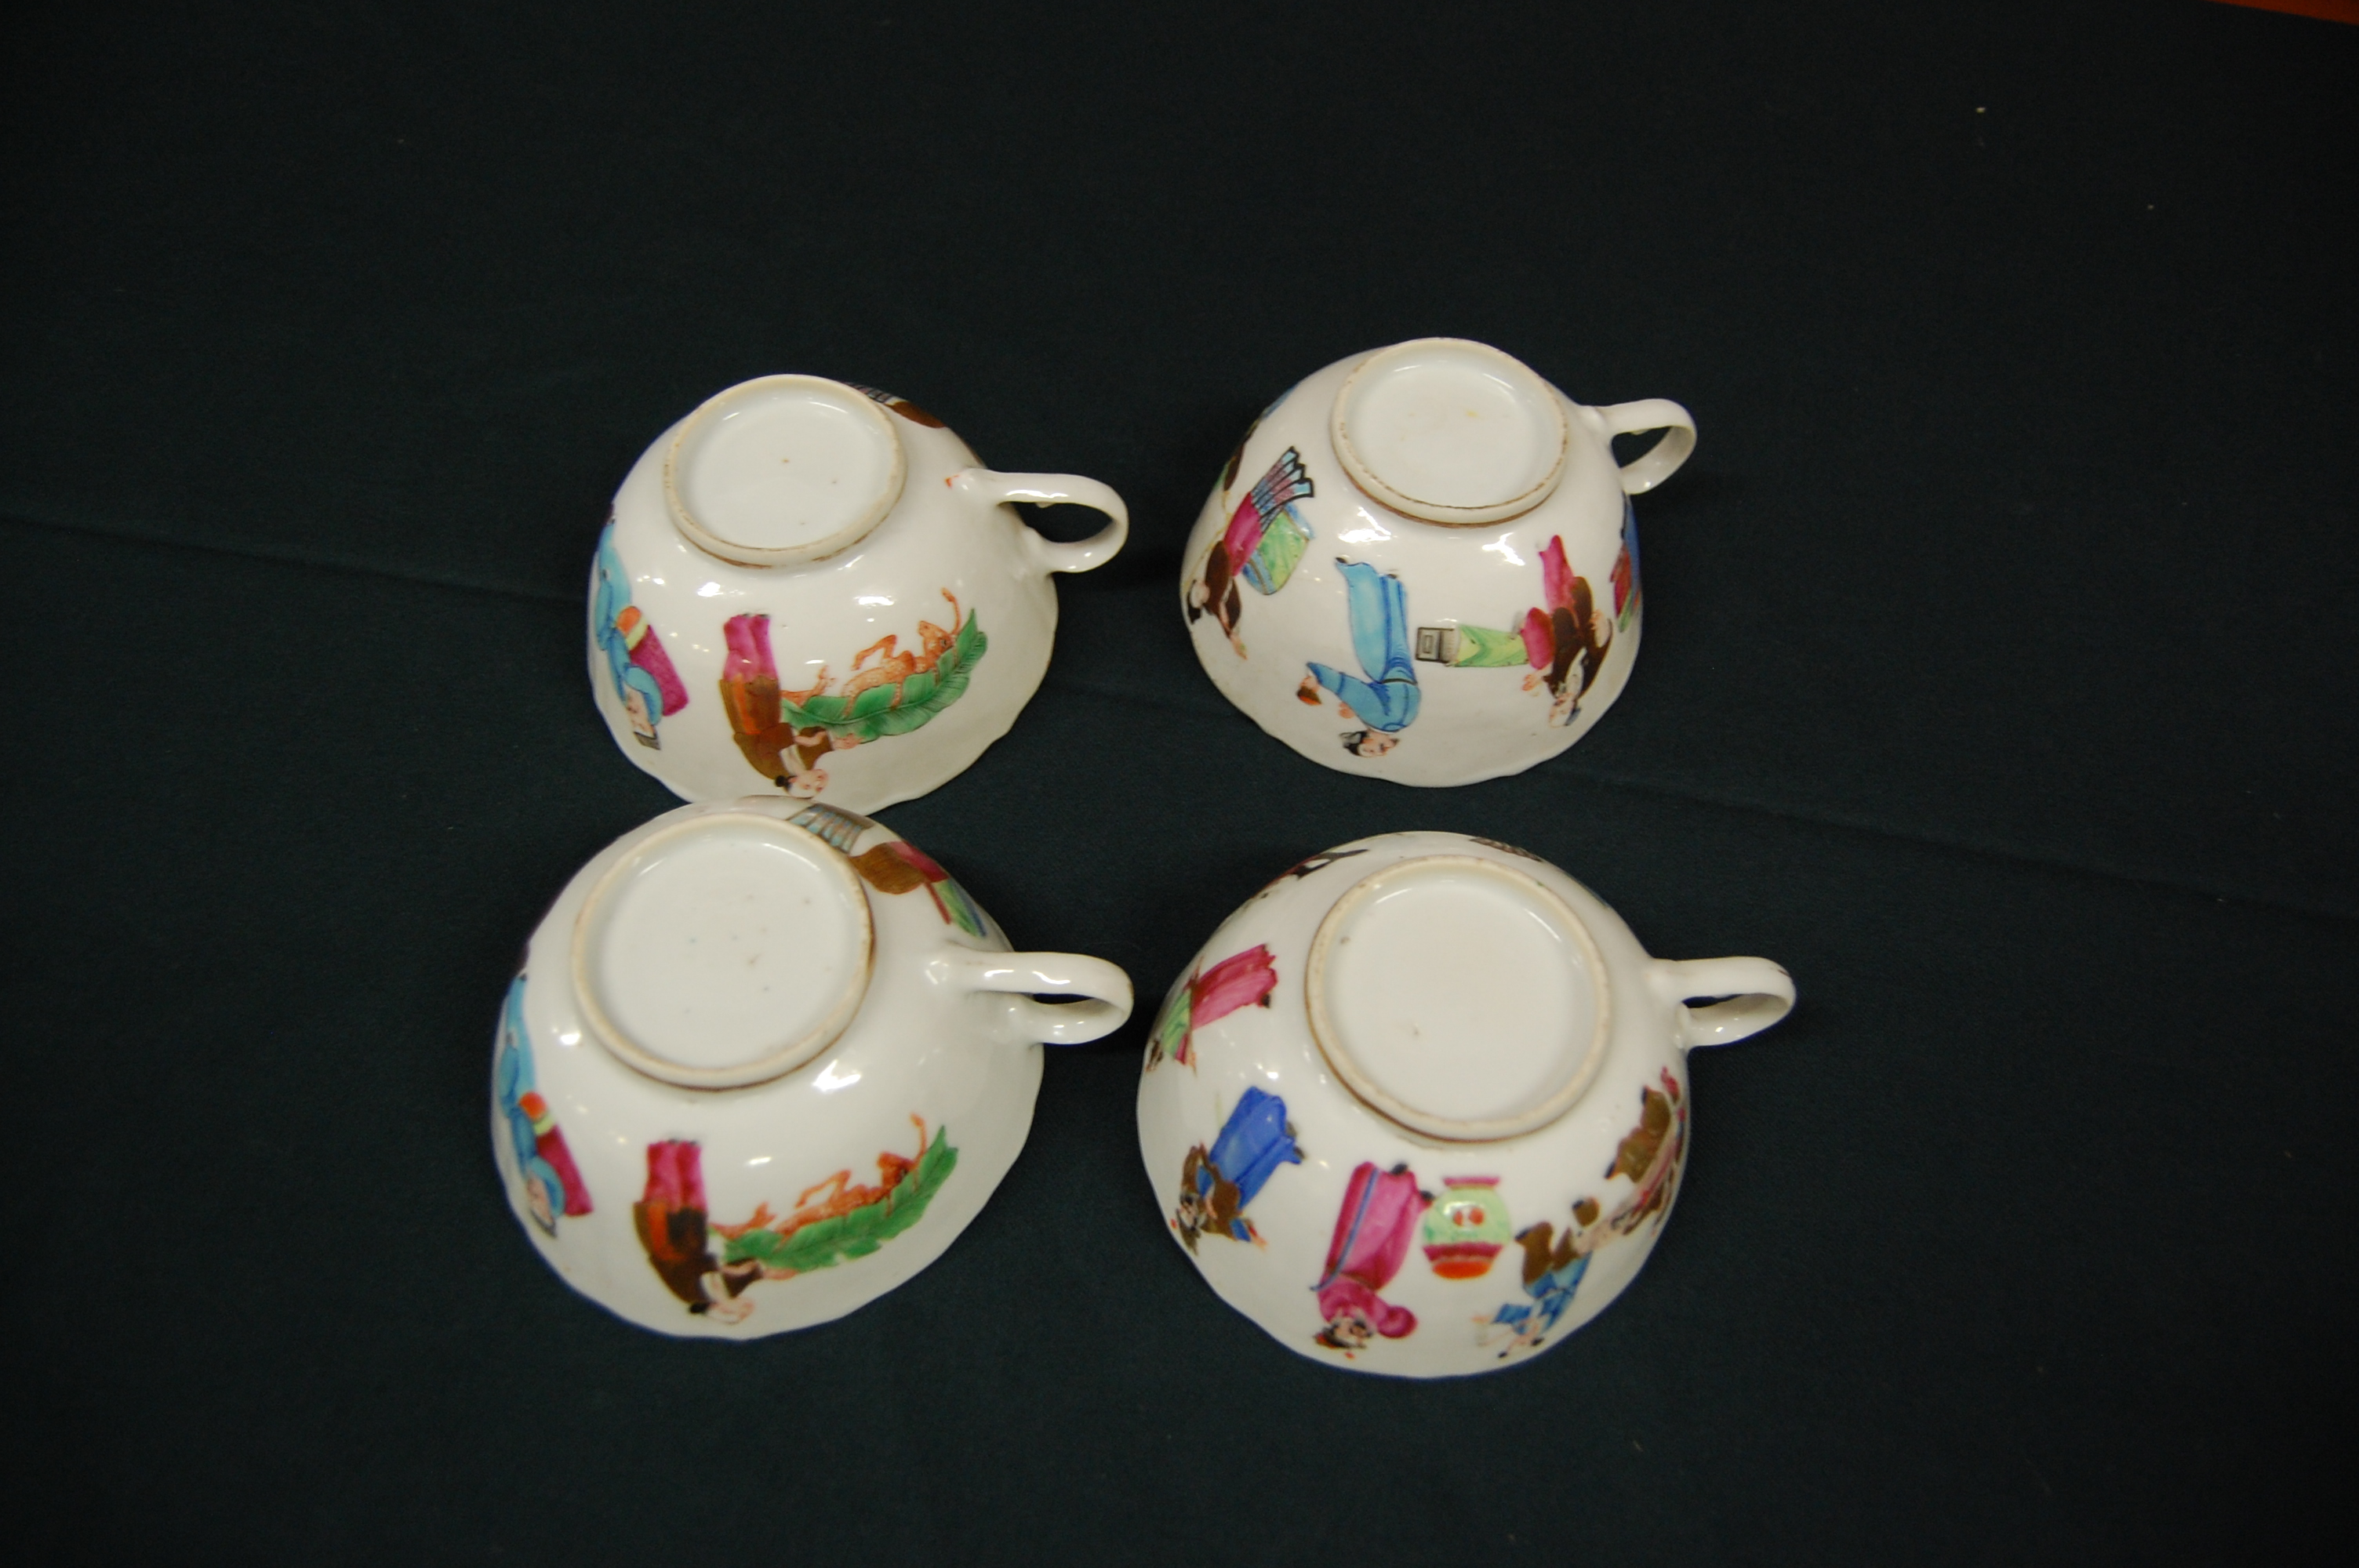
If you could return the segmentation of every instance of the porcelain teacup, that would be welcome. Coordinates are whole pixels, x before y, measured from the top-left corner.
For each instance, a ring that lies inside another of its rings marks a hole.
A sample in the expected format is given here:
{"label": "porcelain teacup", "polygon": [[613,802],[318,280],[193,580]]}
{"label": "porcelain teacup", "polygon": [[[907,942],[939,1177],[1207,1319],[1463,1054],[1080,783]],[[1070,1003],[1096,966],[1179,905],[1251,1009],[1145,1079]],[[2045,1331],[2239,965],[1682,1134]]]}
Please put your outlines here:
{"label": "porcelain teacup", "polygon": [[[1658,399],[1598,407],[1577,406],[1531,369],[1497,349],[1456,339],[1422,339],[1341,361],[1303,380],[1264,412],[1233,454],[1193,529],[1183,557],[1180,597],[1199,659],[1222,692],[1269,733],[1322,765],[1418,785],[1454,785],[1524,770],[1571,746],[1621,694],[1637,650],[1642,615],[1633,496],[1667,480],[1693,449],[1693,421],[1679,405]],[[1665,437],[1629,464],[1616,463],[1612,437],[1661,427]]]}
{"label": "porcelain teacup", "polygon": [[[687,800],[727,799],[764,786],[864,812],[923,794],[955,776],[1009,729],[1044,675],[1058,616],[1052,574],[1090,570],[1114,556],[1126,537],[1127,510],[1107,485],[1074,475],[992,472],[943,423],[902,397],[814,376],[773,374],[729,388],[707,401],[653,443],[625,479],[595,554],[590,588],[589,664],[594,699],[624,753]],[[1104,512],[1112,522],[1082,543],[1053,543],[1023,524],[1009,503],[1073,503]]]}
{"label": "porcelain teacup", "polygon": [[629,1322],[669,1334],[745,1339],[830,1321],[893,1289],[935,1260],[982,1208],[1025,1142],[1041,1076],[1041,1043],[1084,1043],[1116,1029],[1130,1014],[1130,982],[1117,967],[1084,956],[1011,952],[1004,933],[937,863],[886,827],[829,805],[767,796],[679,807],[617,840],[575,875],[534,934],[504,1008],[495,1046],[492,1119],[495,1159],[514,1211],[542,1257],[569,1284]]}
{"label": "porcelain teacup", "polygon": [[1174,987],[1148,1042],[1137,1103],[1141,1152],[1170,1231],[1216,1292],[1291,1350],[1333,1366],[1412,1378],[1472,1374],[1514,1364],[1578,1329],[1630,1284],[1671,1213],[1690,1141],[1689,1049],[1743,1039],[1785,1016],[1795,989],[1780,967],[1751,957],[1675,963],[1650,957],[1612,910],[1566,873],[1522,849],[1458,834],[1418,831],[1364,838],[1313,857],[1282,874],[1223,924]]}

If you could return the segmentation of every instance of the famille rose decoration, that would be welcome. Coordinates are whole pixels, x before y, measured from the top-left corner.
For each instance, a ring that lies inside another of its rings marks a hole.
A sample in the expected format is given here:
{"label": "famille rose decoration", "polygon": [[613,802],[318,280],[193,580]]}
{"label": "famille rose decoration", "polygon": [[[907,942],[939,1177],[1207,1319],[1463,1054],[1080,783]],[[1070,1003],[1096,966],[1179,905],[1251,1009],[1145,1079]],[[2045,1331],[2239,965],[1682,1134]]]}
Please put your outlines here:
{"label": "famille rose decoration", "polygon": [[[688,801],[722,800],[765,789],[864,812],[927,793],[961,772],[1007,730],[1040,684],[1059,611],[1052,574],[1090,570],[1114,556],[1126,537],[1127,511],[1111,488],[1077,475],[992,472],[942,422],[901,397],[814,376],[773,374],[720,392],[656,440],[624,480],[594,555],[590,607],[590,674],[594,699],[623,752]],[[1009,503],[1074,503],[1105,513],[1110,524],[1082,543],[1053,543],[1024,524]]]}
{"label": "famille rose decoration", "polygon": [[[1187,544],[1181,568],[1181,601],[1199,658],[1222,692],[1272,735],[1323,765],[1423,786],[1464,784],[1524,770],[1572,745],[1619,696],[1638,648],[1641,611],[1635,516],[1627,499],[1667,480],[1694,448],[1693,422],[1678,404],[1658,399],[1594,408],[1575,404],[1524,364],[1492,347],[1459,340],[1425,338],[1340,362],[1305,379],[1263,413],[1229,460]],[[1661,428],[1665,437],[1628,465],[1614,461],[1612,437]]]}
{"label": "famille rose decoration", "polygon": [[1434,1273],[1447,1279],[1468,1280],[1484,1276],[1513,1233],[1505,1204],[1496,1190],[1496,1178],[1488,1176],[1446,1176],[1440,1179],[1444,1193],[1430,1201],[1423,1224],[1423,1251]]}
{"label": "famille rose decoration", "polygon": [[572,879],[535,933],[505,1003],[495,1045],[492,1105],[495,1155],[514,1211],[541,1256],[571,1286],[629,1322],[671,1335],[746,1339],[830,1321],[893,1289],[932,1261],[974,1217],[1014,1162],[1027,1134],[1042,1070],[1041,1044],[1096,1040],[1127,1020],[1132,989],[1120,968],[1086,956],[1010,952],[1008,940],[941,866],[886,827],[836,806],[774,795],[682,806],[612,844]]}
{"label": "famille rose decoration", "polygon": [[1689,1145],[1688,1050],[1746,1038],[1789,1011],[1795,989],[1784,969],[1766,959],[1657,960],[1593,892],[1529,852],[1487,839],[1419,831],[1366,838],[1312,858],[1278,877],[1222,925],[1173,989],[1146,1054],[1137,1103],[1141,1152],[1171,1231],[1214,1292],[1290,1349],[1339,1368],[1415,1378],[1470,1374],[1513,1364],[1580,1327],[1627,1287],[1652,1249],[1674,1203]]}

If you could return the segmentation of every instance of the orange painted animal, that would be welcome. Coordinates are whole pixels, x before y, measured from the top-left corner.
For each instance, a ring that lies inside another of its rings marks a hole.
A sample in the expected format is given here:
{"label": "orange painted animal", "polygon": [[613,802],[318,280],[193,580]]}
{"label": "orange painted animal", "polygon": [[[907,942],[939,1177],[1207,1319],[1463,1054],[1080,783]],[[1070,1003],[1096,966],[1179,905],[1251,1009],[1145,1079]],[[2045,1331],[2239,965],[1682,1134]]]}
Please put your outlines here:
{"label": "orange painted animal", "polygon": [[[917,629],[922,651],[897,654],[897,636],[889,633],[855,655],[853,675],[839,694],[848,703],[864,690],[882,686],[898,686],[913,674],[936,668],[941,656],[954,646],[962,619],[958,600],[947,588],[940,590],[951,608],[951,624],[947,629],[921,619]],[[882,654],[879,663],[864,670],[862,666],[871,656]]]}
{"label": "orange painted animal", "polygon": [[[766,1202],[761,1203],[747,1221],[736,1225],[710,1225],[712,1232],[733,1240],[756,1229],[768,1227],[783,1238],[789,1238],[807,1225],[848,1214],[889,1196],[924,1156],[927,1147],[927,1129],[923,1119],[911,1116],[920,1136],[916,1155],[906,1157],[886,1151],[876,1156],[881,1181],[875,1185],[853,1184],[850,1170],[841,1170],[799,1194],[794,1209],[782,1218],[774,1215]],[[792,1271],[764,1269],[766,1278],[791,1278]]]}

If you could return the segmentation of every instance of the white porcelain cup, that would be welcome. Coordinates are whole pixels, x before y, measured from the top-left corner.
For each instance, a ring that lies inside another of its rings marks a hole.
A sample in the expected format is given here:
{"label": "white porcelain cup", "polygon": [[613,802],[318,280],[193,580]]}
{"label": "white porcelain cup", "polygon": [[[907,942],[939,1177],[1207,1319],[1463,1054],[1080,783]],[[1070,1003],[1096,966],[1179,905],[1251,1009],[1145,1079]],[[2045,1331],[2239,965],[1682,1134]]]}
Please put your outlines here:
{"label": "white porcelain cup", "polygon": [[1613,911],[1564,872],[1519,849],[1462,835],[1417,831],[1362,839],[1311,858],[1280,876],[1223,925],[1175,985],[1149,1041],[1137,1103],[1141,1152],[1171,1232],[1217,1293],[1291,1350],[1337,1368],[1416,1378],[1470,1374],[1514,1364],[1576,1330],[1626,1288],[1652,1249],[1674,1203],[1690,1141],[1689,1049],[1738,1040],[1777,1022],[1792,1007],[1794,986],[1781,967],[1752,957],[1676,963],[1649,957]]}
{"label": "white porcelain cup", "polygon": [[998,927],[936,862],[883,826],[832,806],[769,796],[681,807],[622,838],[576,874],[535,933],[503,1012],[495,1049],[492,1120],[495,1158],[516,1214],[544,1259],[569,1284],[630,1322],[665,1333],[745,1339],[830,1321],[896,1287],[937,1258],[980,1209],[1023,1147],[1041,1076],[1041,1043],[1079,1044],[1109,1033],[1129,1017],[1132,989],[1120,968],[1087,956],[1013,952]]}
{"label": "white porcelain cup", "polygon": [[[992,472],[941,422],[900,397],[814,376],[774,374],[722,391],[656,440],[623,481],[591,578],[589,661],[594,698],[624,753],[687,800],[725,799],[766,787],[864,812],[927,793],[958,773],[1008,729],[1043,678],[1058,615],[1053,573],[1089,571],[1114,556],[1126,537],[1127,510],[1107,485],[1074,475]],[[1082,543],[1055,544],[1022,524],[1009,503],[1075,503],[1107,514],[1107,527]]]}
{"label": "white porcelain cup", "polygon": [[[1339,362],[1305,379],[1270,406],[1247,432],[1202,510],[1183,555],[1180,594],[1198,658],[1221,691],[1269,733],[1322,765],[1416,785],[1455,785],[1524,770],[1561,752],[1582,736],[1621,693],[1636,654],[1642,624],[1635,515],[1628,499],[1664,481],[1693,450],[1694,424],[1680,406],[1659,398],[1594,408],[1575,404],[1520,361],[1483,343],[1425,338]],[[1613,437],[1660,428],[1664,438],[1628,465],[1615,461]]]}

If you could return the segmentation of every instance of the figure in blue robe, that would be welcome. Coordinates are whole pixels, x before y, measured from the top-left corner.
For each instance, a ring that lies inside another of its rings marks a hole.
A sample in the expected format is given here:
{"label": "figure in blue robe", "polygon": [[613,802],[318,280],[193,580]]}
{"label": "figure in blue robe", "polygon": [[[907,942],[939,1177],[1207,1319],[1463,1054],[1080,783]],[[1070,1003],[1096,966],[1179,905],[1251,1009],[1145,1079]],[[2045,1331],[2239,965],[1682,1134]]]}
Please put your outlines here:
{"label": "figure in blue robe", "polygon": [[1397,575],[1380,573],[1367,563],[1339,560],[1344,577],[1353,647],[1365,678],[1311,661],[1299,696],[1309,704],[1320,702],[1319,687],[1331,692],[1367,727],[1343,736],[1345,750],[1365,757],[1381,756],[1397,743],[1397,733],[1416,719],[1421,698],[1411,653],[1404,588]]}
{"label": "figure in blue robe", "polygon": [[1567,1226],[1560,1238],[1548,1221],[1528,1227],[1515,1238],[1524,1250],[1522,1281],[1528,1302],[1503,1303],[1489,1321],[1476,1320],[1486,1329],[1504,1326],[1514,1337],[1500,1354],[1502,1359],[1517,1348],[1540,1345],[1568,1311],[1587,1268],[1596,1239],[1593,1230],[1600,1209],[1593,1199],[1584,1199],[1573,1207],[1577,1226]]}
{"label": "figure in blue robe", "polygon": [[1212,1233],[1262,1246],[1261,1237],[1242,1212],[1282,1163],[1301,1163],[1302,1156],[1281,1099],[1256,1087],[1247,1087],[1208,1153],[1201,1143],[1191,1147],[1185,1159],[1176,1223],[1182,1240],[1193,1252],[1200,1234]]}
{"label": "figure in blue robe", "polygon": [[494,1100],[516,1162],[526,1208],[544,1232],[554,1238],[560,1217],[592,1213],[592,1203],[576,1164],[543,1097],[538,1091],[524,1011],[525,978],[519,974],[513,982],[504,1006],[494,1064]]}
{"label": "figure in blue robe", "polygon": [[591,619],[592,634],[605,661],[617,699],[635,739],[650,749],[661,749],[658,730],[661,719],[687,706],[688,696],[663,645],[644,615],[632,603],[627,572],[614,545],[614,526],[611,519],[600,537],[593,569]]}

